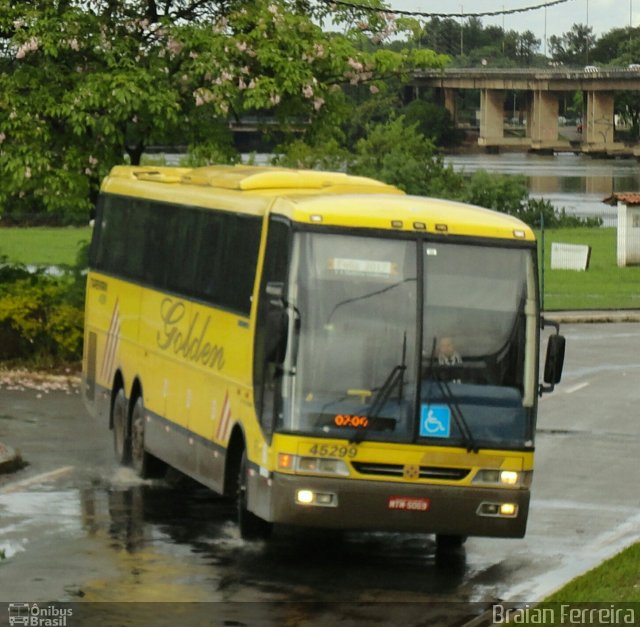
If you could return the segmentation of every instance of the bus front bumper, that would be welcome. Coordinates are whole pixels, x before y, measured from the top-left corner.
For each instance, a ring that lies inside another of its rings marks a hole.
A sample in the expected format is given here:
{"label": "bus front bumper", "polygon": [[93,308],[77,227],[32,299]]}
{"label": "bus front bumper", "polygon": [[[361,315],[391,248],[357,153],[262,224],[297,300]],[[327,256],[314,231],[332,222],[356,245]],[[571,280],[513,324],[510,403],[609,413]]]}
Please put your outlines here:
{"label": "bus front bumper", "polygon": [[274,473],[268,482],[258,480],[252,509],[260,516],[273,522],[308,527],[335,529],[433,533],[469,536],[521,537],[525,534],[530,494],[529,489],[518,489],[462,487],[305,476]]}

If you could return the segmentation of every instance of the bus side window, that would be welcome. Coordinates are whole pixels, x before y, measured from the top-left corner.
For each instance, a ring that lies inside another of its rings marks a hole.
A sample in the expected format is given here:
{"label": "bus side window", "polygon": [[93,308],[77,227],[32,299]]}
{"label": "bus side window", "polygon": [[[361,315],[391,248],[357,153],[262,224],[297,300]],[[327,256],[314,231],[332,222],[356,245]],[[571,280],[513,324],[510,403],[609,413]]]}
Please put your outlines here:
{"label": "bus side window", "polygon": [[126,240],[128,213],[125,201],[106,195],[100,205],[98,215],[100,220],[98,224],[99,236],[94,258],[95,268],[108,272],[119,273],[123,262],[126,258],[127,238]]}
{"label": "bus side window", "polygon": [[259,248],[261,231],[261,222],[259,218],[251,216],[243,216],[226,214],[225,219],[224,235],[222,255],[222,267],[215,272],[216,284],[216,301],[222,306],[249,316],[251,309],[251,296],[253,292]]}
{"label": "bus side window", "polygon": [[254,394],[257,414],[265,432],[270,435],[275,425],[274,409],[277,398],[276,381],[277,377],[276,364],[269,361],[271,356],[267,354],[273,341],[269,336],[269,317],[273,315],[273,309],[270,303],[272,299],[266,292],[268,284],[280,283],[286,285],[289,258],[290,236],[290,226],[284,221],[271,217],[269,224],[269,229],[260,287],[254,351]]}
{"label": "bus side window", "polygon": [[217,212],[206,212],[202,217],[200,225],[200,234],[198,244],[198,267],[195,274],[194,289],[197,294],[208,301],[213,301],[216,293],[216,281],[221,262],[223,246],[223,231],[222,224],[223,216]]}
{"label": "bus side window", "polygon": [[193,209],[189,209],[182,212],[176,210],[168,219],[172,221],[166,225],[166,231],[169,235],[169,244],[163,254],[164,262],[166,266],[167,286],[170,290],[190,296],[197,295],[196,275],[200,261],[199,255],[201,243],[199,239],[202,230],[201,225],[206,213]]}

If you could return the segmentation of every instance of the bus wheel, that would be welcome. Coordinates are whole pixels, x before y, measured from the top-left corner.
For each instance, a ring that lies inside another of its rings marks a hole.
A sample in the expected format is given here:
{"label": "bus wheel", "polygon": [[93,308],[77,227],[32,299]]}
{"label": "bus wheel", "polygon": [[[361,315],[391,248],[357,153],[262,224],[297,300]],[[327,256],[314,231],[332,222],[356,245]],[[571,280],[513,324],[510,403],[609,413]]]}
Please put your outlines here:
{"label": "bus wheel", "polygon": [[241,538],[248,540],[267,539],[271,534],[272,528],[272,524],[258,517],[247,509],[248,462],[247,462],[246,449],[242,455],[237,484],[237,504],[238,522]]}
{"label": "bus wheel", "polygon": [[142,478],[147,478],[149,475],[150,457],[145,448],[145,440],[144,436],[145,430],[145,422],[144,407],[142,397],[138,396],[134,405],[131,418],[131,452],[132,466],[135,472]]}
{"label": "bus wheel", "polygon": [[114,451],[117,462],[122,465],[128,465],[131,460],[131,443],[129,427],[128,410],[128,405],[123,389],[119,388],[113,402],[111,419],[113,431],[114,445]]}
{"label": "bus wheel", "polygon": [[134,405],[131,418],[131,454],[132,466],[137,475],[144,479],[152,477],[159,477],[166,473],[167,468],[166,464],[145,450],[145,414],[142,396],[138,396]]}
{"label": "bus wheel", "polygon": [[452,551],[458,549],[462,547],[466,540],[466,536],[457,535],[441,534],[436,534],[436,546],[438,551]]}

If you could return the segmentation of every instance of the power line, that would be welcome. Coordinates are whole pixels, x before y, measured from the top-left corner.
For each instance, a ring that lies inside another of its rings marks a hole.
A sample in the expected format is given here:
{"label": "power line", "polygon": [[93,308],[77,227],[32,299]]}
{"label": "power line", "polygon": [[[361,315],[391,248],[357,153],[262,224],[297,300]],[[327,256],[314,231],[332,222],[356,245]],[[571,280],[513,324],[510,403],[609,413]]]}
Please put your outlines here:
{"label": "power line", "polygon": [[489,17],[509,15],[533,11],[565,3],[573,0],[554,0],[536,5],[512,9],[504,9],[495,11],[452,13],[410,11],[395,9],[374,8],[356,3],[349,2],[341,0],[318,0],[323,4],[348,8],[356,9],[363,12],[399,15],[414,17],[437,18],[458,18]]}

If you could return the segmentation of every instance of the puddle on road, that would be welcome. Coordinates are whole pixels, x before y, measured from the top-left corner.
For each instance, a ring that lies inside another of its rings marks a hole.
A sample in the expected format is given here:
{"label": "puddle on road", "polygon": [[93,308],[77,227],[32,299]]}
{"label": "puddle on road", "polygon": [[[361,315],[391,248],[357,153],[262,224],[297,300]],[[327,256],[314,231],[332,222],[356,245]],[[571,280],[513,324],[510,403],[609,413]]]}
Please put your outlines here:
{"label": "puddle on road", "polygon": [[[66,475],[54,485],[34,484],[23,491],[0,495],[0,545],[11,549],[0,567],[12,584],[6,593],[31,600],[84,601],[74,605],[80,624],[181,625],[214,624],[279,625],[336,625],[390,624],[447,626],[467,622],[460,617],[478,616],[485,608],[490,593],[480,584],[469,584],[478,568],[488,568],[485,562],[468,566],[465,552],[437,557],[433,536],[415,534],[310,532],[278,529],[270,542],[245,542],[238,537],[234,504],[191,482],[142,481],[128,469],[101,468],[91,475]],[[484,589],[484,599],[473,593]]]}
{"label": "puddle on road", "polygon": [[24,416],[20,416],[20,417],[7,414],[0,414],[0,421],[16,421],[26,423],[37,423],[37,419]]}
{"label": "puddle on road", "polygon": [[[379,533],[346,534],[277,530],[270,542],[245,542],[238,537],[234,504],[186,480],[175,487],[163,482],[141,481],[127,469],[118,469],[110,477],[90,480],[81,488],[33,491],[0,495],[0,513],[4,521],[29,521],[25,533],[35,536],[44,532],[59,543],[60,561],[68,558],[66,551],[73,551],[75,562],[84,562],[92,576],[80,581],[75,574],[72,594],[86,601],[234,601],[323,602],[418,601],[459,595],[458,590],[466,575],[465,552],[438,561],[432,536]],[[109,565],[96,573],[96,563]],[[74,539],[90,542],[75,545]],[[46,565],[41,576],[47,577]]]}

